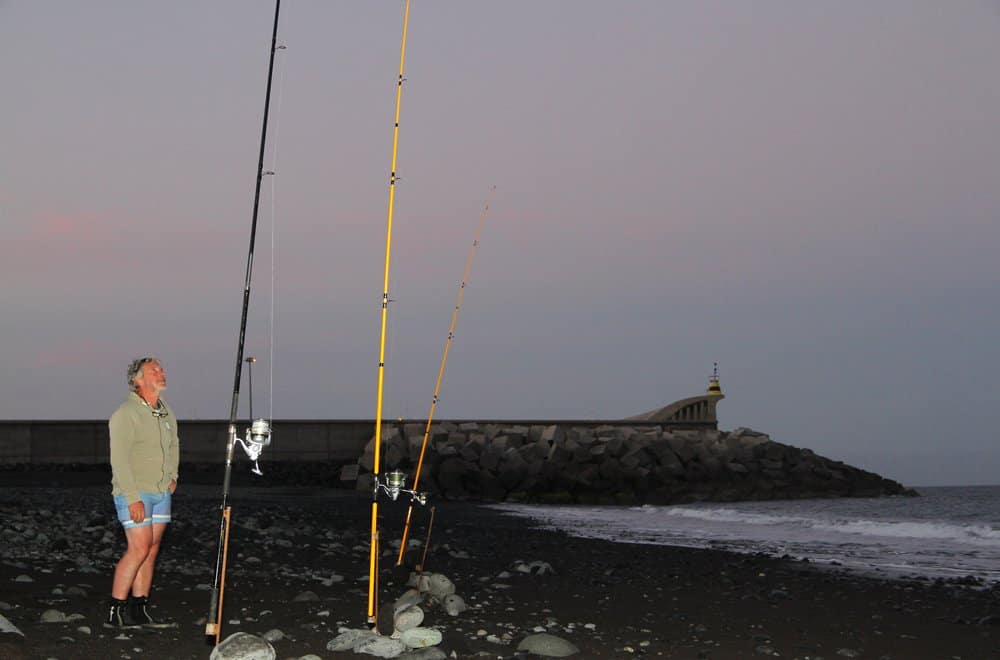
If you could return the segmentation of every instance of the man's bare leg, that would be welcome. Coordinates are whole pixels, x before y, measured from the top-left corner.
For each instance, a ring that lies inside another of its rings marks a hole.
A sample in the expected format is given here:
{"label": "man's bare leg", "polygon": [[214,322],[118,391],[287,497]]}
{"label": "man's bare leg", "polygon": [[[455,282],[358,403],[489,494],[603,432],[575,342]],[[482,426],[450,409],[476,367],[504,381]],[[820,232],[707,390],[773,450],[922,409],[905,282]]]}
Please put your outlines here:
{"label": "man's bare leg", "polygon": [[[141,568],[147,563],[154,538],[154,532],[152,527],[162,527],[166,525],[159,525],[134,527],[125,530],[128,547],[116,566],[112,586],[112,597],[119,600],[125,600],[133,590]],[[152,570],[150,567],[147,585],[147,592],[152,578]]]}
{"label": "man's bare leg", "polygon": [[157,523],[152,525],[151,541],[148,547],[146,555],[138,569],[131,584],[131,595],[138,597],[148,597],[150,592],[155,568],[155,563],[165,529],[167,523]]}

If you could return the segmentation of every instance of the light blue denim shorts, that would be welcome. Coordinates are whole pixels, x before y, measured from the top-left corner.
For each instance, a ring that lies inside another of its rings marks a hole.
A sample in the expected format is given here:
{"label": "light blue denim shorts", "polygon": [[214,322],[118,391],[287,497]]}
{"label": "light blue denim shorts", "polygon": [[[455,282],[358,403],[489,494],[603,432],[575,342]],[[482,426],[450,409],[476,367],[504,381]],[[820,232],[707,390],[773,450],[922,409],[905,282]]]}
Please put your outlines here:
{"label": "light blue denim shorts", "polygon": [[171,519],[171,493],[167,491],[163,493],[154,493],[140,492],[139,495],[144,505],[145,511],[145,519],[139,524],[132,521],[124,494],[115,495],[113,499],[119,521],[125,529],[152,525],[169,523]]}

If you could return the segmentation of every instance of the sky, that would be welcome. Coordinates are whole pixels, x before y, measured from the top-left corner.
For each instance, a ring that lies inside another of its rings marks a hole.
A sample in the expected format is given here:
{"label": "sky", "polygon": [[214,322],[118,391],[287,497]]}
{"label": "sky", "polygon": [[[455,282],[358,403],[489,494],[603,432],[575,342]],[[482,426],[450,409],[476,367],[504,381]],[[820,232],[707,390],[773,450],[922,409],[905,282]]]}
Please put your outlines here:
{"label": "sky", "polygon": [[[792,1],[413,1],[407,35],[393,220],[383,409],[386,417],[426,418],[466,262],[492,186],[496,187],[467,282],[435,415],[439,419],[620,419],[703,393],[716,361],[726,398],[719,406],[720,429],[748,428],[912,485],[1000,484],[998,301],[1000,278],[1000,3],[988,0],[807,3]],[[104,419],[126,394],[125,367],[137,355],[159,355],[169,376],[166,397],[181,419],[228,419],[232,396],[274,7],[271,2],[0,1],[0,419]],[[393,116],[404,10],[401,0],[362,2],[284,0],[281,10],[265,167],[253,265],[245,354],[253,357],[254,412],[276,418],[375,418]],[[240,415],[247,415],[247,372],[244,367]]]}

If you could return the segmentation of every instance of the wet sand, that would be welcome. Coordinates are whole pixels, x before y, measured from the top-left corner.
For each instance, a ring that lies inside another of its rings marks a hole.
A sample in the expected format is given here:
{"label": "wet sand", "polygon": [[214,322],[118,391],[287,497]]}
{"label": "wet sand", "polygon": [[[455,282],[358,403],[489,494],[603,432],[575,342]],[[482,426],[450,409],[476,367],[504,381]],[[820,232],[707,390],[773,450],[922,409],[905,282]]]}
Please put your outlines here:
{"label": "wet sand", "polygon": [[[790,560],[713,551],[574,539],[479,505],[437,501],[425,570],[449,576],[470,609],[451,617],[438,606],[427,606],[424,624],[443,631],[442,650],[456,658],[525,658],[516,647],[525,636],[543,630],[568,640],[580,649],[577,658],[864,658],[981,660],[1000,657],[1000,586],[972,588],[956,582],[881,579],[855,576]],[[151,599],[154,615],[177,623],[173,630],[110,632],[101,625],[113,567],[125,544],[106,485],[28,486],[25,475],[0,490],[0,612],[25,634],[0,634],[0,658],[208,658],[212,648],[204,633],[219,525],[219,487],[181,485],[174,502],[174,519],[164,540]],[[343,491],[296,488],[233,488],[233,521],[225,595],[223,638],[239,631],[260,635],[277,628],[285,637],[273,643],[279,658],[299,658],[310,653],[322,658],[372,657],[325,650],[340,628],[366,628],[370,497]],[[399,537],[406,503],[381,500],[383,556],[379,594],[388,605],[407,589],[389,546]],[[428,509],[416,509],[413,538],[422,541],[427,533]],[[47,609],[84,617],[70,622],[41,623]],[[524,573],[516,568],[532,562],[547,562],[552,572]],[[410,556],[418,562],[424,551],[417,547]]]}

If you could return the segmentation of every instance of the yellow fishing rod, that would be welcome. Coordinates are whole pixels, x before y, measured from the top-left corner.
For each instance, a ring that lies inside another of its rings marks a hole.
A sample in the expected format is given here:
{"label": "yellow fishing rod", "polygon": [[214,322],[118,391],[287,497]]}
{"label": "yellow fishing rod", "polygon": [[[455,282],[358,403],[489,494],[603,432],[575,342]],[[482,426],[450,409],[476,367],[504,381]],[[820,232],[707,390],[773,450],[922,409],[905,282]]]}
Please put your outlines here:
{"label": "yellow fishing rod", "polygon": [[403,83],[405,50],[410,0],[405,2],[395,106],[395,113],[389,187],[383,293],[381,312],[381,330],[378,368],[374,447],[373,479],[374,483],[371,511],[371,528],[368,603],[367,615],[369,623],[376,623],[376,603],[378,542],[378,503],[381,432],[387,311],[389,299],[389,279],[392,229],[400,112],[402,87]]}
{"label": "yellow fishing rod", "polygon": [[[443,378],[443,375],[466,285],[482,231],[485,225],[493,195],[496,187],[492,186],[485,206],[468,256],[453,313],[438,373],[435,387],[426,424],[419,456],[411,488],[413,492],[417,491],[426,449]],[[404,558],[414,504],[411,500],[406,517],[397,561],[397,565],[402,565]]]}

